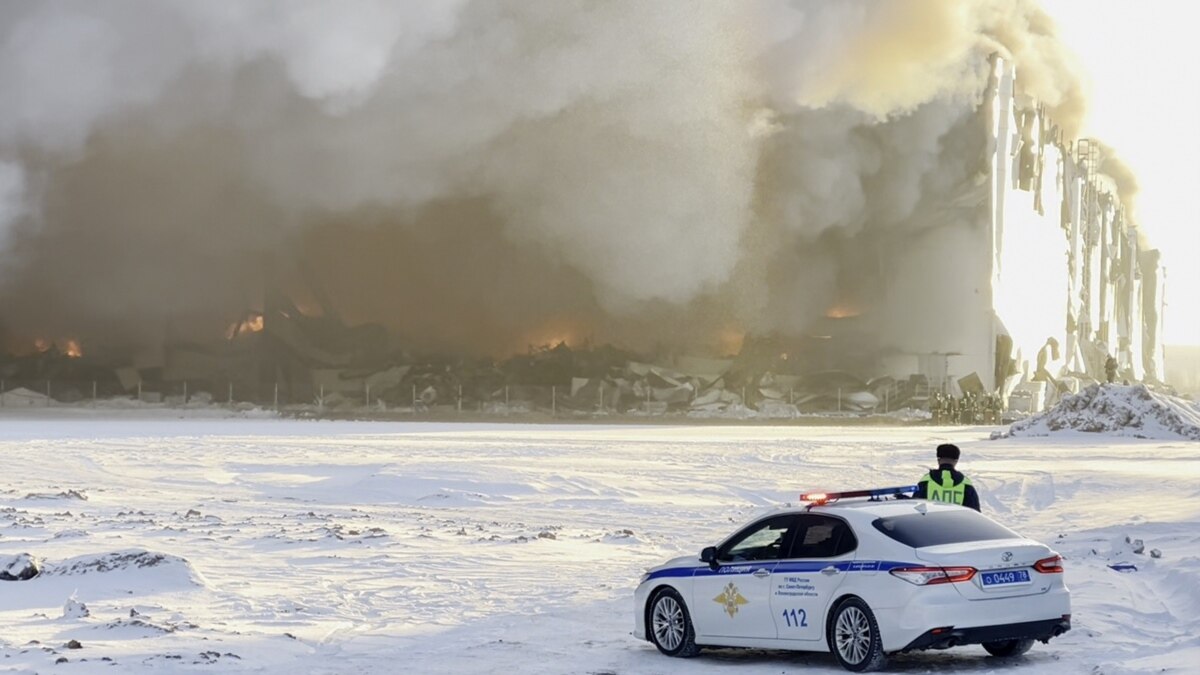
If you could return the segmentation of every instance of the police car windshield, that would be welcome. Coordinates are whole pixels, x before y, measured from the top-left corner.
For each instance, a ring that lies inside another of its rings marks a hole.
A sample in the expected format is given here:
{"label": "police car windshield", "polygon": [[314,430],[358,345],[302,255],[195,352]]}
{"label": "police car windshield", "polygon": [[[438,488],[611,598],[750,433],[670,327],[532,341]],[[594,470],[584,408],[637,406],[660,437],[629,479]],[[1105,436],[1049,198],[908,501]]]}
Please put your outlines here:
{"label": "police car windshield", "polygon": [[1019,538],[1019,535],[971,510],[955,510],[908,514],[877,519],[872,523],[876,529],[894,540],[915,548],[967,542]]}

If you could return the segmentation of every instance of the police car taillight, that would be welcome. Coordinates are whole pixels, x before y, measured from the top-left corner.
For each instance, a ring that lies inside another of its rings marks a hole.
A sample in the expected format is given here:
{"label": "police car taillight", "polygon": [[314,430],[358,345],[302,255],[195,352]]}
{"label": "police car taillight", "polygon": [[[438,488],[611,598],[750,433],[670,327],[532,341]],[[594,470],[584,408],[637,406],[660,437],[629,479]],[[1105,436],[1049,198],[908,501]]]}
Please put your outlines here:
{"label": "police car taillight", "polygon": [[1035,563],[1034,569],[1042,573],[1063,573],[1064,569],[1061,556],[1057,555],[1040,560]]}
{"label": "police car taillight", "polygon": [[971,580],[978,571],[972,567],[909,567],[890,570],[892,575],[918,586],[963,582]]}

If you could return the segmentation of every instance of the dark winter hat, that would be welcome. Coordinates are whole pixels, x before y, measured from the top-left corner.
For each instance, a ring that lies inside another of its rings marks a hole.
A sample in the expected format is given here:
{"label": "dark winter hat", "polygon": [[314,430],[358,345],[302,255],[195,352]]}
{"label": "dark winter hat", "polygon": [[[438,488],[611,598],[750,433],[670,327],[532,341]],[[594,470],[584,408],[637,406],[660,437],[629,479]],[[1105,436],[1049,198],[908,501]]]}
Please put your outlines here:
{"label": "dark winter hat", "polygon": [[950,444],[940,444],[936,450],[936,455],[938,459],[947,459],[958,460],[960,457],[960,450],[956,445]]}

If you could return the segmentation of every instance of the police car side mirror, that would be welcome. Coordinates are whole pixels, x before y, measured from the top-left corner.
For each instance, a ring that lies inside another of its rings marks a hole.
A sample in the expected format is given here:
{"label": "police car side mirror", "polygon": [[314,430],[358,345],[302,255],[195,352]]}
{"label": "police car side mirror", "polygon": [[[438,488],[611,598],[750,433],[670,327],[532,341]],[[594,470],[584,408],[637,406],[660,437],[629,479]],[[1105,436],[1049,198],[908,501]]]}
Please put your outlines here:
{"label": "police car side mirror", "polygon": [[717,551],[716,547],[711,546],[703,549],[700,555],[700,561],[707,563],[714,569],[718,568],[717,557]]}

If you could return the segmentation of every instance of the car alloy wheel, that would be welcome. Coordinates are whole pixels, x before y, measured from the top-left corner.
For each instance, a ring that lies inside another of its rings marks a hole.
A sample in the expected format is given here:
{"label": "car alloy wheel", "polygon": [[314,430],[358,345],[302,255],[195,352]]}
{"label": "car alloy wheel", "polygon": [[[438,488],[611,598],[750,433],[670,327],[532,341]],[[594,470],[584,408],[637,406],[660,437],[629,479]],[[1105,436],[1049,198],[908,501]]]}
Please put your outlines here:
{"label": "car alloy wheel", "polygon": [[674,590],[666,589],[657,594],[652,602],[648,618],[648,628],[652,641],[661,652],[670,656],[690,657],[698,653],[699,649],[694,642],[694,633],[689,614],[681,598]]}
{"label": "car alloy wheel", "polygon": [[682,642],[685,633],[682,608],[674,599],[664,594],[654,605],[652,624],[656,641],[669,651],[675,651]]}
{"label": "car alloy wheel", "polygon": [[882,668],[886,661],[877,623],[868,606],[861,599],[851,598],[840,604],[834,613],[832,623],[829,628],[828,640],[830,648],[841,665],[848,670],[855,672],[863,672]]}
{"label": "car alloy wheel", "polygon": [[871,628],[863,612],[855,607],[849,607],[839,614],[835,631],[837,648],[842,658],[851,663],[858,663],[864,660],[869,649],[872,638]]}

